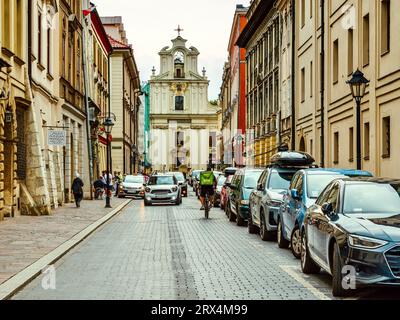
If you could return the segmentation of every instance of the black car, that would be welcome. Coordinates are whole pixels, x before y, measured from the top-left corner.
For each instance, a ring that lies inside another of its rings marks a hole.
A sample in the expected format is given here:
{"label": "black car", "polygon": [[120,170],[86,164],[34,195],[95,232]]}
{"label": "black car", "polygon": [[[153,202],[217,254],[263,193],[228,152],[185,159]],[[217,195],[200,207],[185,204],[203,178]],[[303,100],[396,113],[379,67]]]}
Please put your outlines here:
{"label": "black car", "polygon": [[346,296],[351,294],[351,290],[345,285],[351,279],[356,286],[375,285],[385,285],[400,286],[400,181],[385,179],[363,178],[341,178],[335,180],[326,187],[317,200],[315,205],[311,206],[306,213],[302,230],[301,269],[305,274],[318,273],[321,268],[332,275],[333,296]]}

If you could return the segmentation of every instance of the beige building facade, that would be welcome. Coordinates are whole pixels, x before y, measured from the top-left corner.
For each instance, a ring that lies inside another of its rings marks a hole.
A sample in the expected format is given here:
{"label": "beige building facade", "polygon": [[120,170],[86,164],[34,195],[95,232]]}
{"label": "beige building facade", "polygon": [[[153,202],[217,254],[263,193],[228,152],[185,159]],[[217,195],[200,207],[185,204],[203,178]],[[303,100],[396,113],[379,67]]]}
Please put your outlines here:
{"label": "beige building facade", "polygon": [[[400,162],[400,134],[398,107],[400,103],[400,44],[396,36],[400,28],[400,18],[396,13],[400,11],[400,1],[381,0],[347,1],[343,0],[323,1],[323,13],[319,1],[296,1],[296,97],[296,145],[298,149],[306,151],[312,154],[327,167],[356,168],[356,131],[357,127],[355,102],[352,97],[349,86],[346,82],[357,69],[361,70],[370,82],[361,106],[361,137],[362,169],[368,170],[378,176],[399,177],[399,172],[395,165]],[[325,55],[323,62],[319,59],[323,40]],[[321,29],[321,16],[324,17],[325,33]],[[321,151],[321,141],[324,141],[324,158]],[[326,74],[321,83],[321,73]],[[322,132],[321,123],[325,124]]]}
{"label": "beige building facade", "polygon": [[102,22],[108,35],[113,50],[110,59],[111,102],[111,111],[116,115],[116,121],[112,134],[113,138],[112,149],[112,163],[113,171],[120,172],[123,174],[132,174],[137,173],[139,169],[140,157],[138,145],[139,123],[139,109],[141,105],[139,97],[141,91],[139,73],[134,56],[133,48],[129,44],[121,17],[102,17]]}
{"label": "beige building facade", "polygon": [[59,3],[59,59],[60,63],[59,92],[59,105],[62,115],[62,123],[65,128],[67,138],[66,145],[63,149],[63,155],[64,195],[67,202],[72,200],[71,186],[76,174],[79,173],[85,184],[84,191],[86,197],[89,197],[91,188],[90,182],[89,157],[87,143],[86,115],[84,93],[84,84],[82,51],[83,21],[82,15],[83,3],[79,0],[60,0]]}
{"label": "beige building facade", "polygon": [[28,99],[27,88],[28,75],[26,64],[28,60],[27,51],[27,26],[28,20],[25,11],[27,8],[27,1],[6,1],[4,0],[0,2],[0,17],[2,17],[0,24],[0,125],[0,221],[5,217],[13,217],[20,213],[19,199],[20,189],[17,163],[22,154],[18,154],[17,139],[21,134],[18,130],[17,122],[18,120],[17,114],[24,113],[25,110],[30,108],[31,101]]}

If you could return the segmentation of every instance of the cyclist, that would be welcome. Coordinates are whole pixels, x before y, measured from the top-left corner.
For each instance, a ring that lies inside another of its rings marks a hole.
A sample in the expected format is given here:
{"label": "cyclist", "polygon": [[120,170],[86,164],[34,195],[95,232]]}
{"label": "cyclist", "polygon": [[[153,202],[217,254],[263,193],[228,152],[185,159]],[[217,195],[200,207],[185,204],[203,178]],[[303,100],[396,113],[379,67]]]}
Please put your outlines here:
{"label": "cyclist", "polygon": [[216,181],[214,174],[211,168],[211,166],[208,166],[206,171],[201,172],[200,175],[200,198],[202,206],[200,210],[205,210],[205,198],[206,194],[208,194],[210,203],[213,203],[213,199]]}

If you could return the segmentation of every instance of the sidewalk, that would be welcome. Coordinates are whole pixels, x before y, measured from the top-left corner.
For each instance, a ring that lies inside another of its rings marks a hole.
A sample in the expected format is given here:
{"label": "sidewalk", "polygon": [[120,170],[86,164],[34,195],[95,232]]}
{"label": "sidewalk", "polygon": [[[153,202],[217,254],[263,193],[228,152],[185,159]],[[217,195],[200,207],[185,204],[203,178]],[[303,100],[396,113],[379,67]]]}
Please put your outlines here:
{"label": "sidewalk", "polygon": [[0,284],[1,284],[29,266],[75,236],[77,234],[89,226],[105,216],[127,201],[126,199],[112,198],[112,209],[105,209],[105,200],[86,200],[81,202],[81,208],[76,208],[74,204],[67,204],[63,207],[57,209],[52,216],[44,216],[38,217],[24,216],[5,220],[0,223]]}

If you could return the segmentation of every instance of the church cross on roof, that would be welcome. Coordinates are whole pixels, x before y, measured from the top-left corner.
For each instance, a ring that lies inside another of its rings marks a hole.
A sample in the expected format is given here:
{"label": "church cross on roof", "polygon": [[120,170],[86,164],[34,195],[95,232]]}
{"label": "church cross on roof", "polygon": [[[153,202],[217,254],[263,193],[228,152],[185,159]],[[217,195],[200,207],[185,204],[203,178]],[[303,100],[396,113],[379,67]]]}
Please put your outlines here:
{"label": "church cross on roof", "polygon": [[180,36],[181,31],[184,31],[184,29],[181,29],[180,25],[178,25],[178,28],[173,31],[177,31],[178,32],[178,36]]}

